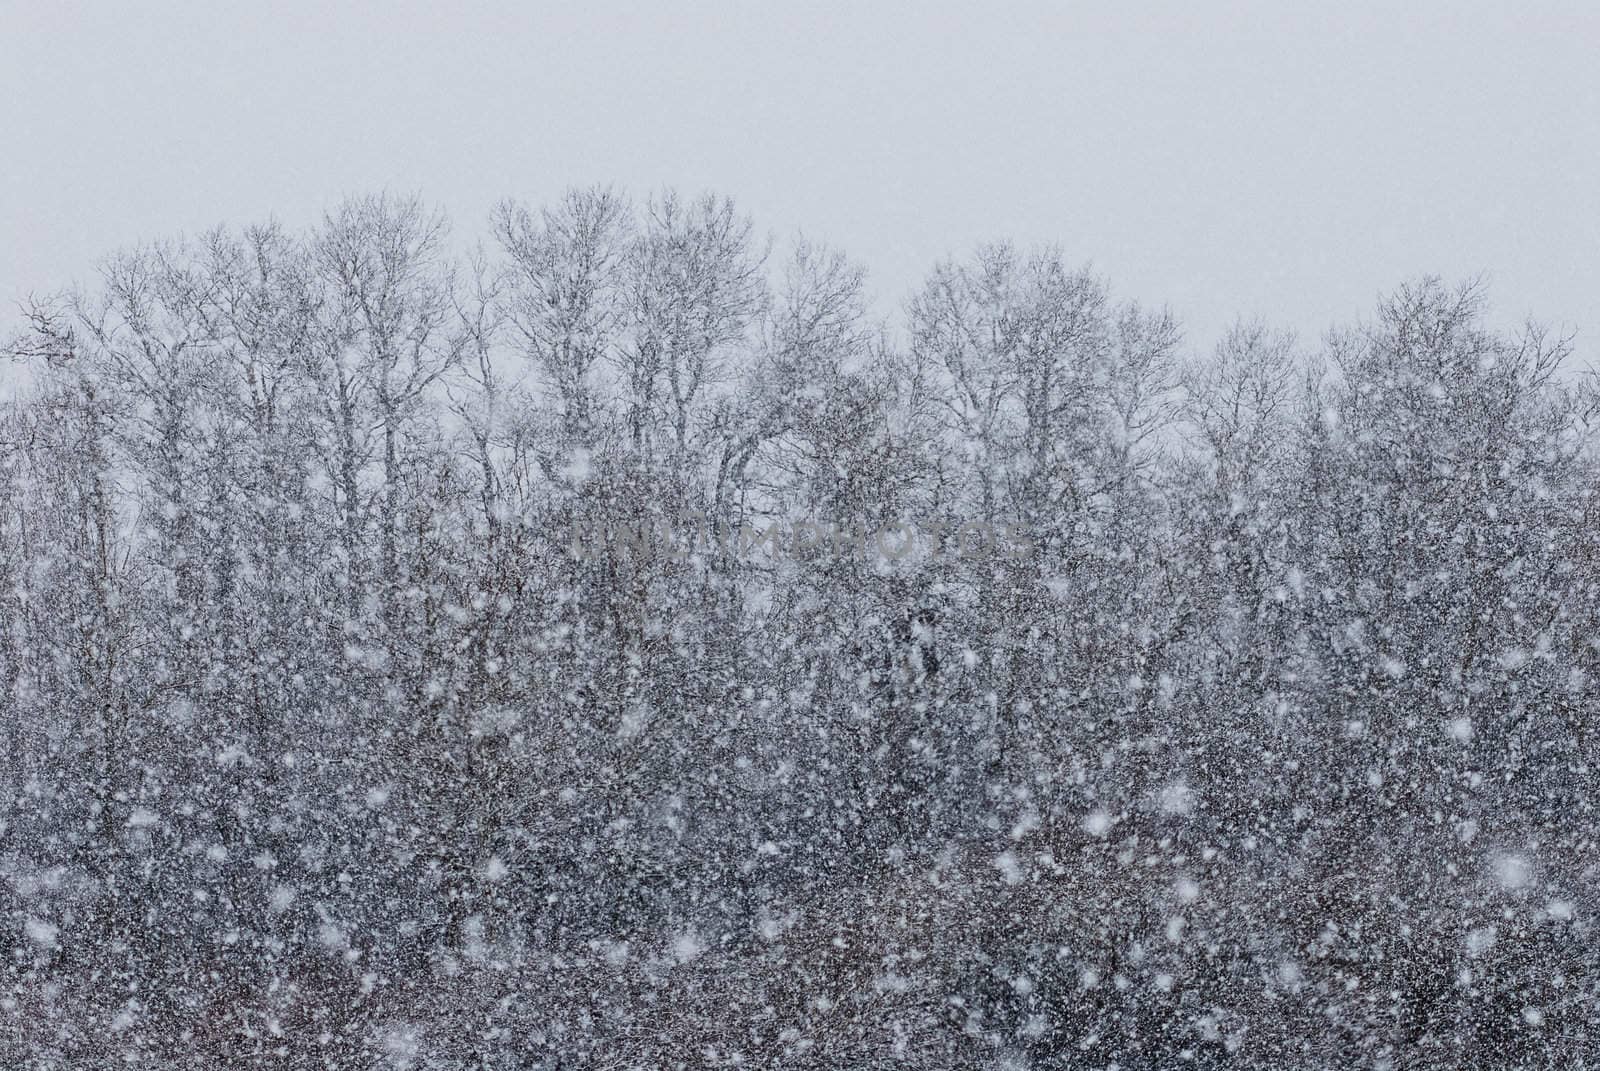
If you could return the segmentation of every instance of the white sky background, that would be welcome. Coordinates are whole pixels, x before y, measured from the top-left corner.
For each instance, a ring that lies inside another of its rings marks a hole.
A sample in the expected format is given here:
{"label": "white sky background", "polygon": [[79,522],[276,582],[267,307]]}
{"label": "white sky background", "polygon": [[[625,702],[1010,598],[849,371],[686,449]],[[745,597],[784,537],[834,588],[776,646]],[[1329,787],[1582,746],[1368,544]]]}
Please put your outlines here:
{"label": "white sky background", "polygon": [[345,192],[416,191],[449,211],[458,236],[483,236],[490,206],[508,196],[539,204],[570,185],[612,181],[638,196],[664,185],[728,192],[780,241],[799,231],[840,246],[868,268],[880,312],[891,315],[937,259],[993,237],[1061,244],[1071,262],[1092,261],[1119,295],[1174,309],[1194,347],[1208,347],[1235,315],[1259,315],[1310,337],[1369,312],[1381,291],[1428,271],[1452,280],[1487,272],[1498,320],[1535,316],[1579,332],[1579,359],[1590,364],[1600,344],[1600,2],[1476,2],[915,4],[833,3],[408,5],[334,11],[298,4],[69,4],[0,0],[0,327],[15,327],[17,301],[91,276],[96,260],[119,245],[271,217],[303,227]]}

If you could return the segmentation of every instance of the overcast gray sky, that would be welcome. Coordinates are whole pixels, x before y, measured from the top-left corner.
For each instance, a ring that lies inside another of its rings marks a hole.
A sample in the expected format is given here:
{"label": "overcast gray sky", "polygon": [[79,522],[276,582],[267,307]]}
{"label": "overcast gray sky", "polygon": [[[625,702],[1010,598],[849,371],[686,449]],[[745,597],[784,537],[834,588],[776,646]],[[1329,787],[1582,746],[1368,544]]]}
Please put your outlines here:
{"label": "overcast gray sky", "polygon": [[448,210],[459,234],[480,234],[491,204],[507,195],[539,203],[569,185],[613,181],[637,195],[663,185],[728,192],[780,240],[800,230],[843,247],[867,266],[884,311],[892,311],[936,259],[992,237],[1059,242],[1073,261],[1093,261],[1119,294],[1173,307],[1201,347],[1237,314],[1258,315],[1310,335],[1370,310],[1379,292],[1426,271],[1452,279],[1486,271],[1500,318],[1538,317],[1579,330],[1582,355],[1600,353],[1600,8],[1589,2],[1231,3],[891,4],[887,3],[458,5],[68,4],[0,0],[0,298],[9,324],[20,297],[88,277],[97,258],[119,245],[270,216],[303,226],[346,191],[417,191]]}

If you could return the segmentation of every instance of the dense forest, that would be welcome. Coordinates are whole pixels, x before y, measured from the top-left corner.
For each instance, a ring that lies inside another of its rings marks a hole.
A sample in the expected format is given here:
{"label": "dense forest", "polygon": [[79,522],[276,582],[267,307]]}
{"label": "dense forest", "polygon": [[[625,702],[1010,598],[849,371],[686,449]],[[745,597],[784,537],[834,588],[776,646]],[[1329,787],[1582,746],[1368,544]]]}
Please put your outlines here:
{"label": "dense forest", "polygon": [[[581,189],[542,209],[506,203],[471,248],[415,198],[351,198],[306,234],[269,224],[115,254],[90,285],[33,304],[0,372],[12,384],[0,420],[0,1065],[18,1068],[1316,1068],[1580,1067],[1600,1059],[1600,701],[1600,395],[1554,332],[1492,328],[1480,288],[1424,279],[1399,287],[1364,320],[1310,341],[1246,320],[1202,352],[1169,313],[1131,301],[1054,249],[994,244],[937,267],[887,322],[875,318],[863,268],[814,242],[767,242],[729,200]],[[924,535],[1004,523],[1023,535],[1003,553],[956,553]],[[751,534],[671,548],[610,535],[653,528]],[[888,556],[849,533],[915,525],[917,552]],[[839,537],[785,542],[803,524]],[[575,529],[605,537],[575,554]]]}

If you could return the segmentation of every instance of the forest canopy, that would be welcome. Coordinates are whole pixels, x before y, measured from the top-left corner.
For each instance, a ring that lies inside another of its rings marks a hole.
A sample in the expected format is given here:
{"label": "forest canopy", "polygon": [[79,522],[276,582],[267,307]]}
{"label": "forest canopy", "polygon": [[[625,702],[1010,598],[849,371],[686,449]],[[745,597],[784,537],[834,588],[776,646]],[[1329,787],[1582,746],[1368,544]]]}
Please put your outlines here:
{"label": "forest canopy", "polygon": [[[1418,279],[1320,341],[1241,319],[1209,352],[1192,351],[1172,314],[1130,299],[1055,248],[994,243],[935,267],[888,323],[872,318],[864,268],[820,243],[766,243],[731,200],[589,188],[541,208],[505,203],[472,253],[455,257],[443,216],[416,198],[354,197],[305,234],[265,224],[119,252],[89,286],[33,304],[0,372],[18,382],[0,424],[0,1063],[34,1068],[174,1067],[1541,1067],[1600,1051],[1597,657],[1600,563],[1595,384],[1568,366],[1572,342],[1539,327],[1492,329],[1481,287]],[[1014,523],[1031,533],[1024,553],[960,554],[572,554],[572,525],[670,525],[690,515],[726,533],[800,521],[866,528]]]}

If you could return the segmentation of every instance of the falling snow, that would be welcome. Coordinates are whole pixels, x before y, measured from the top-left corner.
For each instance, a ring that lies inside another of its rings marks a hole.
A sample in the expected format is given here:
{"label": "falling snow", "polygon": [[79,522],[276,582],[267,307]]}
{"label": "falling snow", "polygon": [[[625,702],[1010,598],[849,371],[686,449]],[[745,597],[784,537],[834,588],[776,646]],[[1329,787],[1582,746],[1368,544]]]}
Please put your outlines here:
{"label": "falling snow", "polygon": [[1535,328],[1497,334],[1479,293],[1426,280],[1397,290],[1368,320],[1311,342],[1242,322],[1210,349],[1056,252],[993,244],[945,265],[881,324],[859,266],[815,243],[772,244],[725,199],[579,190],[545,209],[500,208],[484,260],[453,264],[441,218],[410,199],[355,198],[305,236],[272,225],[114,256],[97,285],[38,304],[14,350],[30,378],[0,415],[0,930],[0,1066],[23,1068],[1114,1068],[1577,1067],[1600,1051],[1597,663],[1600,658],[1600,393],[1561,365],[1568,344]]}

